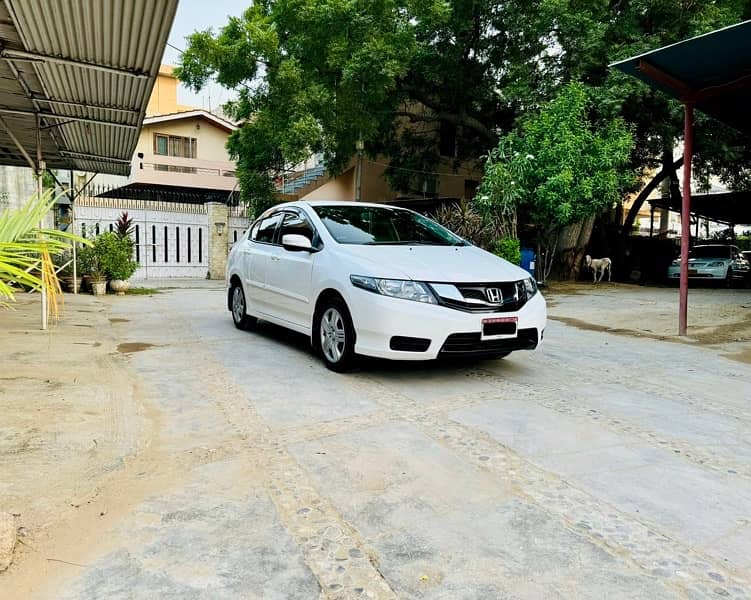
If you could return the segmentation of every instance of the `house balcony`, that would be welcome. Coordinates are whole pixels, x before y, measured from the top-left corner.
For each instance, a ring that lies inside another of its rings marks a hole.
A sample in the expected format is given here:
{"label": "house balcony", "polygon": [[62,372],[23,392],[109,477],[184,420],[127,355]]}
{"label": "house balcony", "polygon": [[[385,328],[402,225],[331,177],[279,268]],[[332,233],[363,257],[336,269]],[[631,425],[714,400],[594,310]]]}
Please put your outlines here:
{"label": "house balcony", "polygon": [[149,154],[143,154],[142,158],[137,156],[133,162],[128,184],[136,184],[140,187],[145,185],[166,186],[211,190],[221,190],[230,192],[238,185],[235,174],[236,164],[229,161],[216,161]]}

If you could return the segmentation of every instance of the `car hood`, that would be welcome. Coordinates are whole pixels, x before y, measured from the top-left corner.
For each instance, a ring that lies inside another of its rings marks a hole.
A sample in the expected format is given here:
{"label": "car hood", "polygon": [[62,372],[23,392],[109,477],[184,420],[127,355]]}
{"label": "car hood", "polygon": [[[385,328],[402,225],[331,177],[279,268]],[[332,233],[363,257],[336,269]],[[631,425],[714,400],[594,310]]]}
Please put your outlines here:
{"label": "car hood", "polygon": [[436,246],[342,245],[350,258],[368,271],[358,274],[384,278],[396,278],[430,282],[452,282],[456,283],[514,281],[530,277],[528,272],[492,254],[473,246],[452,247]]}
{"label": "car hood", "polygon": [[689,258],[689,264],[699,263],[720,262],[727,263],[731,262],[731,259],[724,257],[709,257],[707,258]]}

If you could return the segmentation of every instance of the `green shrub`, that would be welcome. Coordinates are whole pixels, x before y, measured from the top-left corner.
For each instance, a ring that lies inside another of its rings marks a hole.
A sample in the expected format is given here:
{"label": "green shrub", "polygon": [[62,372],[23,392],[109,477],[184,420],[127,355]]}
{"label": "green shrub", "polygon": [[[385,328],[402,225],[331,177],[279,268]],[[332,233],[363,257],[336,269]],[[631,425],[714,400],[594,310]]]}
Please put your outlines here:
{"label": "green shrub", "polygon": [[100,279],[104,277],[104,274],[100,264],[100,260],[93,245],[89,245],[78,249],[77,255],[78,263],[78,272],[81,276],[86,275],[93,277],[95,279]]}
{"label": "green shrub", "polygon": [[493,250],[496,255],[515,265],[521,265],[521,254],[520,243],[518,239],[510,237],[504,237],[496,241]]}
{"label": "green shrub", "polygon": [[127,280],[133,275],[138,265],[133,259],[133,240],[128,237],[121,237],[112,232],[107,232],[96,238],[94,242],[94,251],[99,260],[99,264],[101,268],[110,280]]}

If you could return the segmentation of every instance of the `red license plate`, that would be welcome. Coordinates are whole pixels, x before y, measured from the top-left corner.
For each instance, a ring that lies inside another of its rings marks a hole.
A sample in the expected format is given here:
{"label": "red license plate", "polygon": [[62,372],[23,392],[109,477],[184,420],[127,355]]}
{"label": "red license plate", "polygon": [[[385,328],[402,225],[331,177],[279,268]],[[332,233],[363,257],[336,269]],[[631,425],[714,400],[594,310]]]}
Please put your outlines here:
{"label": "red license plate", "polygon": [[516,336],[517,333],[518,317],[497,317],[493,318],[482,319],[482,337],[505,336]]}

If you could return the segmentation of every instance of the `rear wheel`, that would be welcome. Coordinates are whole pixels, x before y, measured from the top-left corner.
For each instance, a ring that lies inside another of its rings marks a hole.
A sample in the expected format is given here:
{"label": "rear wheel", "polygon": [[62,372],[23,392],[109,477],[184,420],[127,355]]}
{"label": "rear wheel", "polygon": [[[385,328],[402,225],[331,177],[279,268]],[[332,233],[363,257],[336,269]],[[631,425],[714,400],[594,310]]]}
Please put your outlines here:
{"label": "rear wheel", "polygon": [[732,268],[728,268],[724,283],[726,288],[732,288],[733,286],[733,272]]}
{"label": "rear wheel", "polygon": [[257,318],[247,315],[247,305],[243,289],[239,283],[234,283],[231,292],[231,310],[234,324],[238,329],[247,330],[253,329],[257,323]]}
{"label": "rear wheel", "polygon": [[326,367],[336,372],[344,372],[351,368],[354,358],[355,331],[347,307],[341,300],[334,298],[326,301],[320,311],[316,329],[318,338],[317,343]]}

